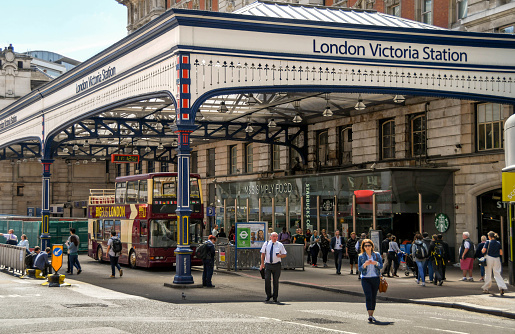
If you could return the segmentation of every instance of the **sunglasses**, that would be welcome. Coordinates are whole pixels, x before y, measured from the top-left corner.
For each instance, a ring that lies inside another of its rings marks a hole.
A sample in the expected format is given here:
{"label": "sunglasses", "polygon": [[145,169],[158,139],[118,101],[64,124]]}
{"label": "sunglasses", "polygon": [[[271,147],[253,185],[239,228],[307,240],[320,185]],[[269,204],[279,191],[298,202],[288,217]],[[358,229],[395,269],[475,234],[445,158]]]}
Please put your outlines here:
{"label": "sunglasses", "polygon": [[372,247],[372,245],[370,244],[365,244],[364,247]]}

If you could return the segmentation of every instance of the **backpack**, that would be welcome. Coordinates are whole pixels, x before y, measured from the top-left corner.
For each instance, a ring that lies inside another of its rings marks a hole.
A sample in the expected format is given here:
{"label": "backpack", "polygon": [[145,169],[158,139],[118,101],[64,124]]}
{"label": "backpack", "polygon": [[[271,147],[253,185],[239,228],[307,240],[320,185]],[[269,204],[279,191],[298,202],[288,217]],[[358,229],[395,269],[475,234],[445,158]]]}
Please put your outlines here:
{"label": "backpack", "polygon": [[111,238],[112,240],[112,249],[115,254],[117,254],[121,252],[122,250],[122,244],[120,239],[118,238]]}
{"label": "backpack", "polygon": [[209,257],[209,251],[208,247],[206,243],[202,243],[204,244],[199,245],[196,250],[196,254],[197,258],[199,258],[203,260],[207,260]]}
{"label": "backpack", "polygon": [[439,258],[444,258],[445,252],[443,245],[440,243],[435,243],[434,250],[432,255]]}
{"label": "backpack", "polygon": [[26,255],[24,260],[26,268],[33,268],[34,262],[34,260],[37,255],[36,253],[31,253],[27,255]]}
{"label": "backpack", "polygon": [[415,243],[415,250],[414,254],[416,259],[422,260],[427,258],[428,256],[427,252],[427,248],[424,248],[424,244],[423,243],[417,244],[419,243]]}

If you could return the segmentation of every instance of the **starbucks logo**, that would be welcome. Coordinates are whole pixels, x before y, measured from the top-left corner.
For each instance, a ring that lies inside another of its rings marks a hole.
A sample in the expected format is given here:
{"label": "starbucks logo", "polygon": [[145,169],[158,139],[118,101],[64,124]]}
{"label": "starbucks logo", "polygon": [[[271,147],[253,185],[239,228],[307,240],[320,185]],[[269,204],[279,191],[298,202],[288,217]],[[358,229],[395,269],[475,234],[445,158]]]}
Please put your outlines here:
{"label": "starbucks logo", "polygon": [[450,224],[448,216],[445,214],[441,213],[437,215],[435,219],[435,226],[438,231],[442,233],[447,231],[449,227]]}

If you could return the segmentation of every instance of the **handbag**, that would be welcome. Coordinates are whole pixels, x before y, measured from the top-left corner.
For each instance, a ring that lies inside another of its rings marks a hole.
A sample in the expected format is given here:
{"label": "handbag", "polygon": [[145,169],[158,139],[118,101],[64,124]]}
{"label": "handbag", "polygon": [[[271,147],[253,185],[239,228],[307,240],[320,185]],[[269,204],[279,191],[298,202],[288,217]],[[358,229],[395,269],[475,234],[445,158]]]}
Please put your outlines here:
{"label": "handbag", "polygon": [[385,293],[387,291],[388,287],[388,283],[384,277],[380,277],[380,281],[379,290],[380,293]]}
{"label": "handbag", "polygon": [[[486,258],[487,257],[483,256],[482,257],[478,259],[479,263],[479,265],[483,266],[484,267],[488,266],[487,265]],[[489,246],[490,246],[490,242],[489,240],[489,245],[488,245],[486,254],[488,254]]]}

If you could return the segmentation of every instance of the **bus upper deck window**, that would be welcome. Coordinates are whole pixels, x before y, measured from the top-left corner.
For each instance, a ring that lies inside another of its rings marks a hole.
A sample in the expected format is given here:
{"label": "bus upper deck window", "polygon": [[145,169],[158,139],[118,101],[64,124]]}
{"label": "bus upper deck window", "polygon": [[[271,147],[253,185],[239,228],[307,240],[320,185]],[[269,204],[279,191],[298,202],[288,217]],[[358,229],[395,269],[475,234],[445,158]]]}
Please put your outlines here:
{"label": "bus upper deck window", "polygon": [[147,180],[141,180],[139,184],[139,195],[138,202],[141,203],[147,203],[148,195],[148,190]]}
{"label": "bus upper deck window", "polygon": [[127,203],[136,203],[138,199],[138,181],[128,181],[127,184],[126,193]]}
{"label": "bus upper deck window", "polygon": [[125,203],[126,189],[126,182],[118,182],[120,183],[116,183],[115,200],[116,203]]}

